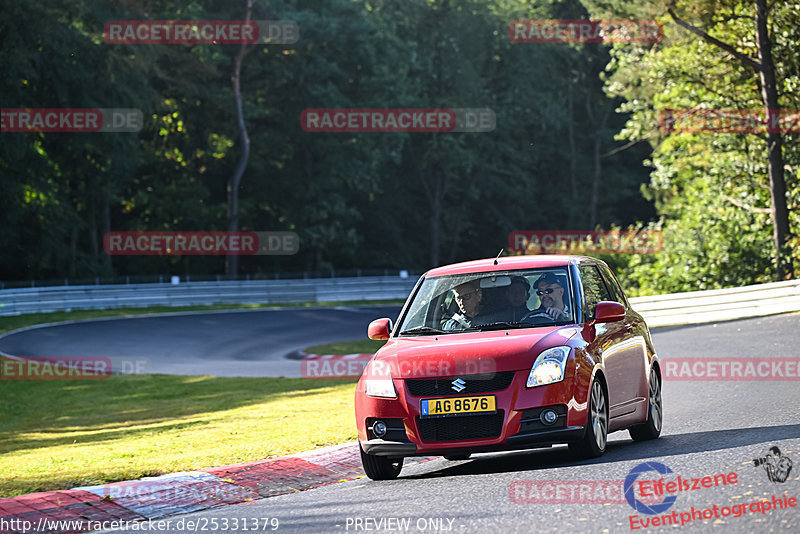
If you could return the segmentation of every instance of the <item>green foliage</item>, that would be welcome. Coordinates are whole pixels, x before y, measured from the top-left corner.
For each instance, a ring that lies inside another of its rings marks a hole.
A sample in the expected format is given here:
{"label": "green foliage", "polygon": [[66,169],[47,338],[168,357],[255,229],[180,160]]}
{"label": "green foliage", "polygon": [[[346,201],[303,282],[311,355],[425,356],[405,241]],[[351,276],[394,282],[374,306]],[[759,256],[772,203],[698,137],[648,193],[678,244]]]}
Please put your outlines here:
{"label": "green foliage", "polygon": [[[291,230],[300,234],[300,253],[290,257],[240,257],[241,273],[358,268],[424,269],[437,264],[497,254],[512,230],[588,228],[651,219],[654,208],[638,191],[648,172],[639,162],[650,153],[645,142],[620,152],[614,137],[627,118],[612,112],[624,99],[606,97],[600,76],[609,60],[608,45],[514,44],[508,38],[508,22],[523,18],[586,18],[579,0],[534,3],[523,0],[482,1],[256,0],[252,18],[296,20],[301,30],[297,44],[257,46],[244,59],[241,82],[244,112],[252,149],[241,187],[239,217],[241,230]],[[0,25],[0,57],[6,74],[0,82],[4,107],[129,107],[142,109],[146,121],[140,134],[4,134],[0,150],[0,207],[6,231],[0,237],[0,280],[138,274],[217,274],[224,270],[224,257],[105,256],[101,237],[109,230],[227,230],[226,184],[241,154],[230,77],[238,45],[109,45],[102,38],[103,23],[110,20],[242,19],[246,2],[215,0],[107,3],[96,0],[78,0],[67,10],[54,0],[23,4],[2,0],[5,16]],[[300,129],[300,113],[311,107],[491,108],[498,124],[492,133],[309,133]]]}
{"label": "green foliage", "polygon": [[[631,3],[583,1],[595,16],[657,17],[665,26],[665,39],[653,47],[614,45],[605,88],[610,95],[626,100],[619,110],[631,115],[618,138],[629,140],[649,140],[654,151],[646,163],[651,169],[650,182],[642,189],[645,196],[656,204],[664,234],[664,252],[649,258],[631,258],[623,274],[643,294],[718,288],[775,280],[774,258],[766,145],[763,135],[728,133],[680,133],[668,135],[658,129],[659,112],[668,109],[763,109],[757,74],[723,51],[678,27],[666,13],[666,2],[647,2],[635,8]],[[683,18],[745,54],[756,58],[753,2],[727,1],[675,2],[675,11]],[[796,3],[771,3],[770,23],[776,67],[779,73],[781,108],[797,109],[799,102],[796,88],[800,67],[796,45],[800,37],[800,8]],[[797,134],[787,134],[783,140],[791,227],[797,233],[798,165]],[[791,261],[800,264],[798,240],[790,242]]]}

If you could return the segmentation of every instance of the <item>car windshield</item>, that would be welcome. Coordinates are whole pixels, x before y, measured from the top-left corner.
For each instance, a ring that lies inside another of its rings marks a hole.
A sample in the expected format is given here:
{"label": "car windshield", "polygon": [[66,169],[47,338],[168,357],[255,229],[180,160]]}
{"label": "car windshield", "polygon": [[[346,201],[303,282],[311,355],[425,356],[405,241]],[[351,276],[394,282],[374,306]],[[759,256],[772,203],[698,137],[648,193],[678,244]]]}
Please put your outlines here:
{"label": "car windshield", "polygon": [[561,268],[520,270],[433,277],[426,278],[412,298],[398,330],[399,336],[426,335],[517,328],[527,328],[574,323],[570,279],[566,267]]}

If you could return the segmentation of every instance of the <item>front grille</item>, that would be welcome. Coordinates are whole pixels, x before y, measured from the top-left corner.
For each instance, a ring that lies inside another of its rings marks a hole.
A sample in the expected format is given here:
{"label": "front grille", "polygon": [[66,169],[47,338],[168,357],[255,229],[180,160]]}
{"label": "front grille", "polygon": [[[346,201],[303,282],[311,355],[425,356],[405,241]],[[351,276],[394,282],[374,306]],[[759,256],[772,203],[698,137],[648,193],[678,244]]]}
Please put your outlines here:
{"label": "front grille", "polygon": [[497,413],[486,415],[464,416],[427,419],[416,418],[417,424],[422,441],[427,442],[454,441],[495,438],[500,436],[502,429],[504,417],[504,412],[500,409]]}
{"label": "front grille", "polygon": [[[417,397],[430,397],[452,395],[467,395],[504,390],[510,386],[516,371],[463,375],[456,377],[429,379],[408,379],[404,382],[410,394]],[[452,383],[458,377],[466,383],[464,389],[460,391],[452,390]]]}

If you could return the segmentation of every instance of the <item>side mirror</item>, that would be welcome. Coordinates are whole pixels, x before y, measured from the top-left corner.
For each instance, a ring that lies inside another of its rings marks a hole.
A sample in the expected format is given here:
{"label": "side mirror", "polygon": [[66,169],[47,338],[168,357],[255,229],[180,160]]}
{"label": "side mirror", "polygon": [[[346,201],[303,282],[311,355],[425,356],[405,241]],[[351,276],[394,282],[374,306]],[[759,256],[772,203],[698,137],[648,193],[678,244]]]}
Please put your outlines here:
{"label": "side mirror", "polygon": [[368,327],[368,338],[374,340],[386,340],[390,338],[391,320],[387,318],[380,318],[382,319],[377,319],[371,322]]}
{"label": "side mirror", "polygon": [[614,322],[622,320],[625,318],[625,307],[621,304],[617,302],[607,301],[601,301],[596,305],[593,323],[601,323]]}

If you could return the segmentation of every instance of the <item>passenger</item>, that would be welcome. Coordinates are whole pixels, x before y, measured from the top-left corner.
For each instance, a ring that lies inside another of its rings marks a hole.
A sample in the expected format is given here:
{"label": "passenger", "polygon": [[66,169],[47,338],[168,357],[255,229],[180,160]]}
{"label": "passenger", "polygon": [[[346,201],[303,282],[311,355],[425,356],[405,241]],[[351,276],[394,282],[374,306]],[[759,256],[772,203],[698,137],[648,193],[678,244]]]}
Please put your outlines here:
{"label": "passenger", "polygon": [[456,313],[444,326],[444,330],[453,330],[467,328],[473,325],[482,322],[478,318],[482,310],[482,291],[479,286],[477,281],[470,281],[461,284],[453,288],[454,296],[461,313]]}
{"label": "passenger", "polygon": [[546,273],[538,278],[534,285],[537,294],[540,298],[541,303],[540,307],[532,311],[529,315],[530,318],[536,315],[542,316],[544,315],[556,321],[567,320],[571,318],[571,312],[567,303],[564,302],[564,288],[559,278],[552,273]]}
{"label": "passenger", "polygon": [[505,297],[511,308],[503,309],[503,314],[508,321],[518,322],[532,311],[527,306],[527,302],[530,296],[530,284],[526,278],[522,276],[512,276],[511,283],[505,290]]}

